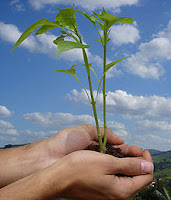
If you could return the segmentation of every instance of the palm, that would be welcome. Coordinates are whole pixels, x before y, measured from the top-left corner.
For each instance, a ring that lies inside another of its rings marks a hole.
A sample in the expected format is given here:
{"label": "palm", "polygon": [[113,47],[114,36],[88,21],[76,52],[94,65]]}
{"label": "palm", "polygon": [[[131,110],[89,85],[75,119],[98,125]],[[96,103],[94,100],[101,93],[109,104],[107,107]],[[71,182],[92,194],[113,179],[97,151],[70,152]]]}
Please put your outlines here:
{"label": "palm", "polygon": [[[96,129],[94,126],[88,125],[80,125],[80,126],[69,128],[64,129],[58,132],[55,136],[50,139],[51,141],[51,150],[55,156],[59,157],[61,158],[70,153],[75,151],[82,150],[83,150],[90,145],[97,144],[98,144],[98,138],[97,134]],[[109,129],[108,130],[108,141],[109,143],[119,145],[123,143],[123,140],[121,139],[117,136]],[[102,139],[103,137],[103,128],[101,128],[101,129]]]}

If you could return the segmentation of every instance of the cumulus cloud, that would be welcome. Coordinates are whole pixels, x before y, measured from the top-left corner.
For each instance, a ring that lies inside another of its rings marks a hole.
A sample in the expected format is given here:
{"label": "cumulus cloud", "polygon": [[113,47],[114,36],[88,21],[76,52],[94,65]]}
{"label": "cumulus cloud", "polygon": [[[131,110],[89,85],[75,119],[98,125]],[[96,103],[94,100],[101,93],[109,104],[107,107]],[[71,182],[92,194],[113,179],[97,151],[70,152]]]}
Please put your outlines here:
{"label": "cumulus cloud", "polygon": [[[83,124],[90,124],[95,125],[95,122],[93,117],[89,115],[75,115],[68,113],[57,113],[53,114],[49,112],[50,113],[27,113],[23,115],[23,119],[29,121],[33,123],[44,127],[57,128],[57,130],[63,129],[63,128],[75,126]],[[107,124],[107,126],[113,130],[117,135],[123,136],[128,135],[128,133],[124,124],[113,121],[108,121]],[[100,119],[99,122],[100,126],[103,126],[103,123]]]}
{"label": "cumulus cloud", "polygon": [[25,11],[25,9],[24,4],[19,1],[21,0],[14,0],[10,1],[10,3],[11,7],[12,6],[19,12]]}
{"label": "cumulus cloud", "polygon": [[132,24],[134,25],[130,24],[116,25],[111,29],[110,36],[111,40],[114,45],[118,45],[119,46],[125,44],[131,43],[133,44],[140,39],[140,36],[138,28],[136,27],[136,23]]}
{"label": "cumulus cloud", "polygon": [[59,129],[64,128],[70,126],[74,126],[86,123],[93,124],[94,124],[94,118],[88,115],[73,115],[69,113],[57,113],[53,114],[49,112],[47,113],[40,113],[36,112],[38,113],[28,113],[23,115],[23,119],[31,122],[42,126],[45,127],[53,127]]}
{"label": "cumulus cloud", "polygon": [[2,120],[0,120],[0,135],[5,135],[3,136],[8,135],[18,135],[18,133],[16,129],[14,129],[14,126],[9,122]]}
{"label": "cumulus cloud", "polygon": [[28,0],[31,5],[32,5],[34,9],[39,10],[43,8],[47,5],[71,5],[71,7],[74,2],[75,6],[79,6],[85,9],[92,10],[97,9],[101,9],[103,6],[104,8],[109,10],[116,9],[122,6],[126,6],[137,5],[139,1],[139,0],[105,0],[93,0],[95,1],[89,0],[84,0],[84,4],[82,1],[78,0],[69,1],[57,0]]}
{"label": "cumulus cloud", "polygon": [[12,112],[4,106],[0,105],[0,117],[10,117],[12,114]]}
{"label": "cumulus cloud", "polygon": [[[170,120],[171,118],[171,98],[167,98],[155,95],[147,97],[141,96],[133,96],[132,94],[128,94],[126,91],[118,90],[114,91],[116,92],[107,92],[107,112],[113,114],[118,114],[124,117],[125,118],[152,118],[165,119]],[[83,103],[89,105],[86,94],[85,95],[84,89],[80,92],[74,89],[69,93],[66,96],[68,100],[76,103],[78,102]],[[102,93],[100,93],[97,100],[97,108],[102,111],[103,103],[103,97]],[[96,95],[96,91],[94,91],[94,95]]]}
{"label": "cumulus cloud", "polygon": [[[123,123],[119,123],[114,121],[107,121],[107,124],[108,128],[109,128],[117,135],[121,137],[124,137],[129,135],[128,131],[126,129],[125,125]],[[102,122],[101,121],[101,126],[103,126]]]}
{"label": "cumulus cloud", "polygon": [[166,121],[153,121],[147,120],[143,120],[141,121],[137,121],[135,125],[135,129],[136,131],[155,132],[161,132],[159,131],[166,132],[170,132],[171,134],[171,124],[170,124]]}
{"label": "cumulus cloud", "polygon": [[171,60],[171,21],[169,21],[167,28],[166,28],[162,31],[161,31],[157,34],[153,35],[154,38],[148,42],[139,44],[139,51],[126,60],[125,65],[124,65],[127,71],[131,73],[139,76],[142,78],[149,78],[158,79],[163,75],[165,71],[163,67],[162,68],[162,63],[166,60]]}
{"label": "cumulus cloud", "polygon": [[8,137],[10,136],[6,137],[0,135],[0,147],[6,146],[5,145],[10,143],[14,144],[18,144],[16,143],[20,144],[17,142],[17,138],[15,137]]}
{"label": "cumulus cloud", "polygon": [[[56,57],[57,48],[58,50],[57,45],[53,44],[53,40],[55,40],[57,36],[54,35],[49,33],[45,33],[40,35],[35,36],[31,35],[23,42],[21,44],[19,47],[22,47],[27,49],[32,53],[41,53],[46,54],[51,57],[58,59],[62,59],[73,62],[76,61],[83,62],[83,58],[82,51],[81,49],[74,49],[64,52]],[[19,31],[18,27],[12,24],[6,24],[2,22],[0,22],[0,39],[10,43],[15,44],[17,40],[18,40],[22,33],[22,32]],[[90,61],[96,64],[101,66],[103,62],[101,57],[97,55],[92,54],[87,48],[86,51],[89,57]],[[73,39],[71,38],[67,38],[68,41],[73,41]]]}
{"label": "cumulus cloud", "polygon": [[44,139],[51,137],[57,133],[57,131],[33,131],[28,129],[24,129],[26,130],[20,131],[20,134],[29,136],[30,137],[38,139],[36,140],[41,139],[41,140]]}
{"label": "cumulus cloud", "polygon": [[[22,33],[19,30],[15,25],[11,24],[6,24],[2,22],[0,22],[0,38],[5,41],[12,43],[14,43],[18,40]],[[29,37],[29,38],[24,41],[21,45],[21,46],[26,48],[30,50],[31,51],[35,51],[35,50],[37,47],[36,39],[32,36]]]}
{"label": "cumulus cloud", "polygon": [[129,135],[126,139],[125,137],[125,142],[131,145],[137,145],[144,149],[154,149],[164,151],[166,151],[170,150],[171,144],[171,139],[165,138],[152,134],[148,134],[144,135],[145,134],[141,135]]}
{"label": "cumulus cloud", "polygon": [[14,126],[9,122],[2,120],[0,120],[0,128],[14,128]]}
{"label": "cumulus cloud", "polygon": [[[56,57],[57,47],[53,42],[53,40],[55,40],[57,36],[50,34],[45,33],[41,35],[37,35],[36,37],[30,36],[23,42],[20,44],[22,45],[18,47],[23,47],[27,49],[31,52],[38,52],[46,54],[52,57]],[[18,40],[22,33],[22,32],[19,31],[18,27],[12,24],[6,24],[2,22],[0,22],[0,38],[5,41],[9,42],[13,44]],[[83,61],[83,58],[82,54],[81,49],[73,49],[73,50],[65,52],[64,52],[56,58],[63,59],[70,61]]]}

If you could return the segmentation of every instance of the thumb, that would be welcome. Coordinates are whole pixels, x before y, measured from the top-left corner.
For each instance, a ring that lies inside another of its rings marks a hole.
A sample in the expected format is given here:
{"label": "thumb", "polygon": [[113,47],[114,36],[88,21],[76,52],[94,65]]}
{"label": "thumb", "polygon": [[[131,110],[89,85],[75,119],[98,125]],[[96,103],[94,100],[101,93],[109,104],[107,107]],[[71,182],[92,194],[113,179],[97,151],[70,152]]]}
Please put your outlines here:
{"label": "thumb", "polygon": [[114,158],[113,163],[110,170],[112,171],[109,173],[115,174],[132,175],[132,176],[137,175],[148,174],[152,173],[154,168],[153,163],[142,159],[134,158]]}

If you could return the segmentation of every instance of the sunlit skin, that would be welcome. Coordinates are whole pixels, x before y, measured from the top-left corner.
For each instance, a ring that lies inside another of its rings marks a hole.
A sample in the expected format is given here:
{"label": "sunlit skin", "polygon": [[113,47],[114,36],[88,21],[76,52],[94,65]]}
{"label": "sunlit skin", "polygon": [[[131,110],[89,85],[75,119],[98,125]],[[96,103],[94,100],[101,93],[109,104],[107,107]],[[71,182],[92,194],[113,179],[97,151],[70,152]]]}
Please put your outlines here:
{"label": "sunlit skin", "polygon": [[[109,129],[107,129],[107,142],[115,146],[120,147],[124,155],[133,158],[116,158],[110,155],[84,150],[87,146],[98,143],[96,127],[89,125],[82,125],[80,126],[63,129],[51,138],[46,140],[36,142],[19,148],[0,151],[0,181],[0,197],[4,200],[11,199],[16,200],[20,199],[33,200],[38,199],[42,200],[49,199],[54,199],[60,197],[87,199],[126,199],[147,185],[152,181],[153,177],[152,159],[148,151],[144,151],[140,148],[136,146],[131,146],[124,144],[122,139],[117,136]],[[142,169],[142,161],[148,161],[147,164],[151,163],[151,168]],[[132,175],[134,177],[118,177],[116,174]],[[101,127],[102,139],[104,135],[104,128]]]}

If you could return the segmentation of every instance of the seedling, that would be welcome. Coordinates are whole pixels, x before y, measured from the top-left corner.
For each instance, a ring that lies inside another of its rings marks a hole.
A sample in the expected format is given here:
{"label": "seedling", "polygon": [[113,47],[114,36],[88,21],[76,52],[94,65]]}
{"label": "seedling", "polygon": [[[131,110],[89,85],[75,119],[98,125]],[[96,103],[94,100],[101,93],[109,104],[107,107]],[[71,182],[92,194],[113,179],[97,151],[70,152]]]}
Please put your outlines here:
{"label": "seedling", "polygon": [[[110,40],[109,35],[111,29],[114,24],[121,23],[133,23],[133,19],[129,17],[118,17],[118,19],[116,15],[106,13],[104,7],[101,14],[99,14],[93,11],[91,15],[79,10],[74,10],[74,4],[72,8],[58,9],[59,10],[54,21],[50,21],[46,19],[42,19],[33,24],[25,30],[18,40],[15,44],[11,51],[12,51],[19,45],[32,33],[37,29],[40,28],[35,34],[36,35],[42,34],[48,31],[56,28],[61,30],[61,35],[54,40],[53,43],[58,46],[58,50],[56,55],[58,55],[65,51],[73,49],[78,48],[82,49],[83,59],[84,57],[84,62],[83,66],[85,66],[87,74],[90,94],[88,93],[86,89],[76,75],[75,67],[78,66],[77,64],[68,69],[59,69],[54,71],[60,72],[67,73],[73,76],[82,86],[85,92],[92,107],[96,125],[99,142],[101,152],[104,152],[107,140],[107,136],[106,113],[106,91],[105,86],[106,78],[106,74],[108,70],[119,62],[127,58],[128,56],[112,62],[106,65],[107,49],[107,44]],[[100,79],[98,77],[90,63],[89,63],[87,54],[85,49],[91,46],[83,44],[83,41],[80,32],[79,32],[75,16],[75,12],[79,13],[88,19],[94,26],[97,32],[99,38],[98,38],[97,42],[101,43],[103,50],[103,73]],[[103,141],[101,135],[99,126],[99,122],[96,109],[96,99],[101,88],[103,95],[103,109],[104,131],[105,133]],[[98,85],[96,98],[95,98],[93,94],[93,90],[91,80],[90,70],[92,70],[96,77],[98,81]],[[72,38],[73,41],[68,41],[64,39],[68,38]]]}

